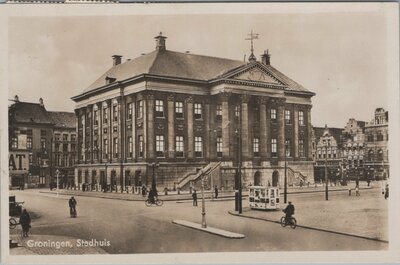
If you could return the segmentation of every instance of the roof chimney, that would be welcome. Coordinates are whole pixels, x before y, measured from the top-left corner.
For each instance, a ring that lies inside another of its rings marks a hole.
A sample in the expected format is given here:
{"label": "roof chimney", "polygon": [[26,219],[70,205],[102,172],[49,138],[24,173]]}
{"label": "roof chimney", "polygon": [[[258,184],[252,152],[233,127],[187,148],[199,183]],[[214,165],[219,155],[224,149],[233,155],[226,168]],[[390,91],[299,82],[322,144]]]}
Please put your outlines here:
{"label": "roof chimney", "polygon": [[268,65],[270,65],[270,55],[268,50],[263,52],[265,53],[261,55],[261,59],[263,64]]}
{"label": "roof chimney", "polygon": [[19,98],[18,95],[15,95],[14,100],[15,102],[19,102]]}
{"label": "roof chimney", "polygon": [[112,56],[113,60],[113,66],[115,66],[121,64],[121,60],[122,56],[120,55],[114,55]]}
{"label": "roof chimney", "polygon": [[42,106],[44,106],[43,99],[41,97],[39,100],[40,106],[44,107]]}
{"label": "roof chimney", "polygon": [[159,35],[155,37],[156,41],[156,50],[161,51],[165,51],[166,49],[165,40],[167,37],[162,36],[162,32],[161,31]]}

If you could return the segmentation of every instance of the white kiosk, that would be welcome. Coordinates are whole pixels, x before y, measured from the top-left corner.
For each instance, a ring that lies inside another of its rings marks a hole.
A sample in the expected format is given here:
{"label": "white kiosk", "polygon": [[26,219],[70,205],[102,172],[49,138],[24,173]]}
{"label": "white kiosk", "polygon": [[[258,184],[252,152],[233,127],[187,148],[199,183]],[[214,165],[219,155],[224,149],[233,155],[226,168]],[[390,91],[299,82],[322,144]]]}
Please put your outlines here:
{"label": "white kiosk", "polygon": [[274,210],[279,209],[279,203],[280,191],[278,187],[253,186],[252,186],[250,187],[249,188],[249,205],[251,209],[255,209]]}

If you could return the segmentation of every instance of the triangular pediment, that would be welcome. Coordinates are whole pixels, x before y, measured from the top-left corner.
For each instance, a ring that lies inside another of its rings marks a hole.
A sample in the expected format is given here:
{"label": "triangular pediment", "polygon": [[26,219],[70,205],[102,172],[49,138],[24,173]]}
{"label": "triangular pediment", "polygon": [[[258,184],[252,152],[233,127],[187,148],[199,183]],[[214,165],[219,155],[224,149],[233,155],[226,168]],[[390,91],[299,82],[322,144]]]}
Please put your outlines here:
{"label": "triangular pediment", "polygon": [[246,69],[244,69],[238,73],[235,74],[229,77],[228,78],[232,80],[249,81],[263,82],[271,84],[284,85],[283,83],[279,81],[276,77],[273,76],[264,69],[258,66],[257,66]]}

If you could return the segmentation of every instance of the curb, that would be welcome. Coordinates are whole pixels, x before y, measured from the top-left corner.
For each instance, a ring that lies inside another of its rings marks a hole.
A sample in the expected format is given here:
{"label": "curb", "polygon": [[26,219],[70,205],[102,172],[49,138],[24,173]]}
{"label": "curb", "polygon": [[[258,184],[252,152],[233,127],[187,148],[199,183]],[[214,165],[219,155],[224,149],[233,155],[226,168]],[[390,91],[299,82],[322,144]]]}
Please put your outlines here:
{"label": "curb", "polygon": [[242,234],[240,234],[212,227],[208,226],[205,228],[201,227],[201,224],[183,220],[173,220],[172,223],[175,224],[182,226],[200,231],[219,236],[231,239],[242,239],[246,237]]}
{"label": "curb", "polygon": [[[341,232],[331,230],[320,228],[312,227],[308,226],[300,225],[297,224],[297,227],[299,227],[312,230],[326,232],[335,234],[348,236],[365,239],[368,240],[377,241],[375,242],[389,243],[389,241],[380,239],[363,236]],[[233,211],[228,211],[228,213],[234,216],[236,216],[246,218],[253,219],[270,222],[280,224],[280,222],[278,221],[268,219],[264,218],[249,216],[237,213]]]}
{"label": "curb", "polygon": [[[141,197],[140,199],[136,198],[117,198],[99,195],[97,193],[92,196],[84,194],[77,194],[62,192],[57,193],[60,195],[76,196],[85,197],[89,197],[107,199],[119,200],[128,201],[145,201],[147,197]],[[160,199],[164,201],[177,201],[175,202],[184,201],[190,201],[193,199],[189,198],[168,198],[168,196],[183,196],[181,195],[160,195]],[[322,193],[326,191],[324,190],[315,190],[309,191],[306,190],[302,191],[288,191],[288,194],[303,194],[318,193]],[[225,196],[221,196],[219,197],[220,199],[229,200],[235,197],[235,195],[227,195]],[[330,190],[328,191],[330,192],[348,191],[348,188],[344,188],[340,189],[336,189]],[[39,193],[50,194],[56,194],[56,192],[50,191],[39,191]],[[373,187],[369,187],[364,188],[360,188],[360,190],[366,190],[373,189]],[[113,194],[127,194],[125,193],[110,193]],[[248,197],[248,195],[243,195],[243,198]],[[217,199],[213,201],[222,201],[224,200],[220,200]],[[204,199],[212,200],[211,199],[211,197],[207,198]]]}

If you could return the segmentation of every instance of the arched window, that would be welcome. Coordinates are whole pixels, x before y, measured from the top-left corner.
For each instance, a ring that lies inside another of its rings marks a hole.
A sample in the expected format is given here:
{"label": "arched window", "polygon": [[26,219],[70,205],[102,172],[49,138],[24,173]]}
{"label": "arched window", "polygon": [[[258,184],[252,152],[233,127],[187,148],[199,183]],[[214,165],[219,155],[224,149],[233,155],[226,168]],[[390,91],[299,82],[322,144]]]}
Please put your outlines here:
{"label": "arched window", "polygon": [[382,161],[383,159],[383,152],[381,148],[378,152],[378,161]]}
{"label": "arched window", "polygon": [[371,161],[373,160],[374,153],[373,150],[369,150],[368,153],[368,160]]}

